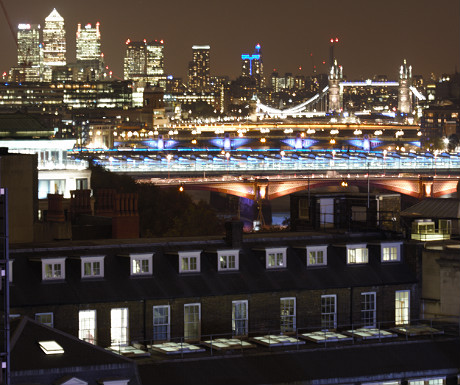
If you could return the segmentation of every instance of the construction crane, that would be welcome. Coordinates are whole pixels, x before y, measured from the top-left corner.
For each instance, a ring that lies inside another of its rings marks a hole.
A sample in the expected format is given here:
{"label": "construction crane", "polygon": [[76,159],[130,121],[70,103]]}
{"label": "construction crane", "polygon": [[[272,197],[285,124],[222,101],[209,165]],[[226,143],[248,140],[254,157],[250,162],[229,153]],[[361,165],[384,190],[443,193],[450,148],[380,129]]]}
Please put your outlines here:
{"label": "construction crane", "polygon": [[6,19],[12,35],[14,41],[17,47],[17,37],[15,31],[13,27],[5,6],[3,2],[3,0],[0,0],[0,5],[2,9]]}

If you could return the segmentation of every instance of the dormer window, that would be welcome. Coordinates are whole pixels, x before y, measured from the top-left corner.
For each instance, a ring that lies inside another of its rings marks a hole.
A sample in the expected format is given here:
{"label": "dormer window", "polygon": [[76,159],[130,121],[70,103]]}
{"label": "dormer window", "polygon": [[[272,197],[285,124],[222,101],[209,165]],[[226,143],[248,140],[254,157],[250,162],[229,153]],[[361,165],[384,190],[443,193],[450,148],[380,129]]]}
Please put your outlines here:
{"label": "dormer window", "polygon": [[131,276],[136,276],[151,275],[153,271],[153,254],[147,253],[149,254],[130,254]]}
{"label": "dormer window", "polygon": [[93,256],[89,257],[81,257],[81,272],[82,278],[91,278],[104,277],[104,256]]}
{"label": "dormer window", "polygon": [[179,252],[179,272],[181,273],[200,272],[200,257],[201,251],[188,251],[186,252]]}
{"label": "dormer window", "polygon": [[218,264],[218,271],[227,271],[238,270],[239,268],[239,250],[221,250],[217,251],[218,255],[217,254]]}
{"label": "dormer window", "polygon": [[286,254],[287,248],[269,248],[271,249],[266,249],[266,268],[268,269],[285,268],[287,267],[286,258]]}
{"label": "dormer window", "polygon": [[323,266],[327,265],[327,247],[328,246],[325,245],[321,246],[307,246],[306,250],[307,256],[307,266],[311,267],[312,266]]}
{"label": "dormer window", "polygon": [[381,246],[381,261],[384,262],[400,261],[401,255],[400,256],[401,244],[399,243],[382,243]]}
{"label": "dormer window", "polygon": [[350,264],[363,264],[368,263],[368,252],[367,245],[365,244],[361,244],[359,245],[347,245],[347,263]]}
{"label": "dormer window", "polygon": [[42,260],[42,280],[61,280],[65,279],[65,258],[47,258]]}

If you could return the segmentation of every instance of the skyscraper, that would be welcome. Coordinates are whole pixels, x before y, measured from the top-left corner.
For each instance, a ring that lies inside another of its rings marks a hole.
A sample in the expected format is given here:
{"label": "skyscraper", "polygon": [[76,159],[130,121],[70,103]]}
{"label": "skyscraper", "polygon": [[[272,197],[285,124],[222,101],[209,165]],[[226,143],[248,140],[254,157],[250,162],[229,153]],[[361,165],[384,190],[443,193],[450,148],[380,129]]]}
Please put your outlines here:
{"label": "skyscraper", "polygon": [[76,38],[76,57],[77,61],[86,61],[101,60],[101,43],[100,24],[98,21],[93,29],[92,24],[87,24],[83,29],[80,22],[77,27]]}
{"label": "skyscraper", "polygon": [[43,63],[45,67],[44,70],[44,78],[47,82],[51,80],[51,73],[52,67],[61,66],[66,66],[66,39],[64,25],[64,18],[54,9],[46,19],[43,31]]}
{"label": "skyscraper", "polygon": [[257,88],[264,87],[263,69],[263,65],[261,52],[261,48],[260,44],[256,44],[254,52],[252,55],[246,54],[241,55],[242,63],[242,77],[249,77],[255,79]]}
{"label": "skyscraper", "polygon": [[193,58],[189,65],[188,79],[189,87],[191,91],[199,92],[208,91],[210,87],[210,45],[192,45],[193,53]]}
{"label": "skyscraper", "polygon": [[135,42],[128,39],[126,42],[126,51],[124,61],[124,80],[144,80],[153,83],[158,82],[164,75],[164,40],[156,40],[149,42],[145,39],[142,41],[137,41]]}
{"label": "skyscraper", "polygon": [[40,25],[36,24],[19,24],[17,34],[18,49],[17,52],[17,59],[18,67],[11,70],[13,74],[17,75],[17,77],[13,75],[13,77],[20,81],[39,81],[41,77],[41,67],[42,63],[40,37]]}
{"label": "skyscraper", "polygon": [[18,66],[40,67],[40,25],[36,24],[19,24],[18,27],[17,37],[18,45],[17,57],[18,61]]}

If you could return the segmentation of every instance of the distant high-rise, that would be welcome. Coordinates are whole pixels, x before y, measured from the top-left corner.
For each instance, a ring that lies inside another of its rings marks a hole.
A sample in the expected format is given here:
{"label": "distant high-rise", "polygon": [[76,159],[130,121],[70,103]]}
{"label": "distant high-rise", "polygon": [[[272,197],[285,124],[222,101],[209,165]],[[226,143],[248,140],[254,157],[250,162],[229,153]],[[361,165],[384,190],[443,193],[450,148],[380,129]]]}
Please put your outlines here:
{"label": "distant high-rise", "polygon": [[399,80],[398,101],[398,109],[400,113],[409,114],[412,110],[412,103],[410,87],[412,84],[412,67],[407,65],[406,59],[403,63],[400,68]]}
{"label": "distant high-rise", "polygon": [[128,39],[126,42],[126,49],[124,61],[124,80],[133,80],[141,78],[150,82],[155,82],[164,75],[164,40],[157,40],[149,42],[146,40],[134,42]]}
{"label": "distant high-rise", "polygon": [[250,77],[255,79],[257,88],[264,86],[263,71],[263,65],[261,52],[261,48],[260,44],[256,44],[254,52],[252,55],[246,54],[241,55],[242,63],[242,77]]}
{"label": "distant high-rise", "polygon": [[193,53],[193,58],[189,65],[188,79],[189,89],[192,91],[199,92],[208,91],[210,88],[210,45],[192,45]]}
{"label": "distant high-rise", "polygon": [[45,20],[45,24],[43,30],[43,56],[44,66],[50,67],[59,66],[66,66],[66,39],[64,25],[64,18],[54,9]]}
{"label": "distant high-rise", "polygon": [[86,61],[101,60],[101,41],[100,24],[98,21],[93,29],[91,24],[85,25],[83,29],[80,22],[77,27],[76,38],[76,57],[77,61]]}
{"label": "distant high-rise", "polygon": [[40,67],[40,25],[36,24],[19,24],[18,27],[17,37],[18,45],[17,57],[18,61],[18,66]]}

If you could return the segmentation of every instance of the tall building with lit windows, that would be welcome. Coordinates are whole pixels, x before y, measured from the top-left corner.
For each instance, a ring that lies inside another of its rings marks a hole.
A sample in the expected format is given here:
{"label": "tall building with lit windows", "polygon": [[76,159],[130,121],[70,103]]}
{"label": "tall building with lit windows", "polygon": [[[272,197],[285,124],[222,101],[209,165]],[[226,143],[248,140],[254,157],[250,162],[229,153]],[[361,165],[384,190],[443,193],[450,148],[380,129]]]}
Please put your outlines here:
{"label": "tall building with lit windows", "polygon": [[128,39],[126,42],[126,49],[124,61],[124,80],[143,80],[155,83],[164,75],[164,40],[156,40],[148,42],[145,38],[143,41],[132,41]]}
{"label": "tall building with lit windows", "polygon": [[199,92],[208,91],[210,87],[210,45],[192,45],[193,52],[193,56],[192,60],[189,64],[188,79],[188,83],[190,91]]}
{"label": "tall building with lit windows", "polygon": [[57,10],[53,9],[49,16],[45,19],[45,23],[43,31],[43,58],[45,66],[62,66],[66,65],[66,40],[64,24],[64,20]]}
{"label": "tall building with lit windows", "polygon": [[17,58],[18,66],[23,66],[40,67],[40,34],[41,28],[39,24],[18,24],[17,40],[18,44]]}
{"label": "tall building with lit windows", "polygon": [[91,24],[86,24],[83,28],[79,22],[77,27],[76,38],[76,57],[77,61],[84,61],[101,60],[101,41],[100,24],[101,23],[97,22],[94,28]]}
{"label": "tall building with lit windows", "polygon": [[254,52],[252,55],[246,54],[241,54],[242,64],[242,76],[255,79],[257,88],[263,87],[264,85],[263,70],[263,66],[261,50],[261,44],[256,44]]}
{"label": "tall building with lit windows", "polygon": [[41,39],[41,27],[37,24],[27,24],[23,23],[18,25],[17,36],[17,67],[11,68],[11,78],[17,81],[39,81],[41,77],[41,68],[42,62],[40,37]]}

